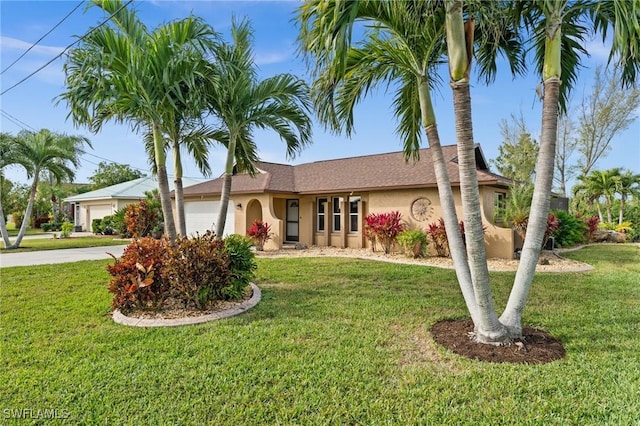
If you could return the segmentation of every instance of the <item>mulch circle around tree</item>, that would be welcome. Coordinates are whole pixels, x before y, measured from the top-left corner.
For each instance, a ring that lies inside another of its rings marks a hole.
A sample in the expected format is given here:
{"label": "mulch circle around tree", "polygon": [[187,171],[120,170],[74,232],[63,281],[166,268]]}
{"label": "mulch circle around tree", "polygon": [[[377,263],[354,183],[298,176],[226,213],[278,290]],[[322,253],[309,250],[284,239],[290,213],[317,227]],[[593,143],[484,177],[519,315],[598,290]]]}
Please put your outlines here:
{"label": "mulch circle around tree", "polygon": [[468,336],[474,329],[472,319],[465,319],[440,321],[432,326],[431,333],[435,341],[453,352],[471,359],[495,363],[542,364],[551,362],[563,358],[565,354],[565,349],[560,341],[543,330],[523,326],[523,339],[516,340],[513,344],[506,346],[497,346],[475,342]]}

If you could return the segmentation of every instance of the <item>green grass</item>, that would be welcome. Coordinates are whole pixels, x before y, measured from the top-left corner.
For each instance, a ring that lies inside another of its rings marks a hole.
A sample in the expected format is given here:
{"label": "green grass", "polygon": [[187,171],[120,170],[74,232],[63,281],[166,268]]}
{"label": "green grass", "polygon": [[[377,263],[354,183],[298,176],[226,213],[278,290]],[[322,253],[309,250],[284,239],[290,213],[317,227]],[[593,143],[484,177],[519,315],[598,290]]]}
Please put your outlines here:
{"label": "green grass", "polygon": [[48,237],[49,238],[23,239],[21,243],[20,248],[16,249],[8,250],[4,248],[4,243],[0,241],[0,252],[12,253],[21,252],[47,250],[94,247],[118,245],[128,244],[128,240],[116,239],[109,237],[80,237],[64,238],[64,239]]}
{"label": "green grass", "polygon": [[[42,229],[38,228],[28,228],[25,233],[25,235],[36,235],[45,234],[45,233]],[[19,229],[9,229],[8,228],[7,233],[10,238],[12,238],[18,235],[19,231]]]}
{"label": "green grass", "polygon": [[[640,256],[637,246],[594,246],[566,255],[595,265],[591,273],[537,274],[525,314],[525,322],[544,329],[561,339],[567,350],[567,358],[545,365],[500,365],[467,360],[433,344],[428,328],[439,319],[467,316],[452,271],[360,260],[319,258],[259,259],[257,283],[263,289],[263,299],[255,308],[238,317],[195,326],[155,329],[130,328],[114,324],[109,315],[110,296],[105,289],[108,278],[103,260],[58,265],[1,269],[0,306],[2,345],[0,371],[0,415],[7,424],[25,424],[8,416],[12,409],[56,409],[73,424],[214,424],[219,425],[314,424],[441,424],[498,425],[635,424],[640,417],[640,285]],[[498,305],[504,305],[514,273],[493,273],[492,280]]]}

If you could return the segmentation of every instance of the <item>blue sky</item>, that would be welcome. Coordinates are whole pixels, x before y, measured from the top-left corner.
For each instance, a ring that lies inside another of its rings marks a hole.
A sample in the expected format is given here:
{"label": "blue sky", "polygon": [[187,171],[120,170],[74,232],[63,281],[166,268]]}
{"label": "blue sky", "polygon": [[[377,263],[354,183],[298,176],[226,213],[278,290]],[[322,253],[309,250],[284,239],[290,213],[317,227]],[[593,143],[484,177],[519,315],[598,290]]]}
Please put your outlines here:
{"label": "blue sky", "polygon": [[[0,97],[1,131],[16,134],[23,128],[36,129],[46,128],[53,131],[86,136],[92,141],[94,149],[87,152],[77,173],[76,182],[87,182],[99,162],[105,160],[127,164],[148,174],[149,168],[140,135],[133,133],[128,125],[109,125],[99,134],[92,134],[83,128],[75,128],[66,117],[68,112],[65,103],[55,105],[54,98],[64,91],[63,56]],[[256,60],[262,78],[287,71],[308,79],[306,66],[296,53],[297,30],[293,21],[293,12],[300,3],[291,1],[134,1],[140,18],[151,28],[168,21],[185,17],[192,13],[203,18],[224,36],[228,37],[232,16],[249,19],[254,27]],[[284,144],[271,132],[255,132],[262,160],[294,164],[329,159],[402,150],[402,143],[394,133],[396,124],[392,111],[392,96],[380,89],[358,106],[355,122],[357,132],[350,138],[325,132],[319,124],[314,127],[313,143],[291,162],[286,158]],[[475,141],[480,143],[487,159],[496,158],[501,140],[499,124],[501,120],[521,111],[534,137],[538,139],[540,128],[540,104],[535,91],[539,79],[533,74],[513,80],[507,71],[499,72],[495,83],[487,88],[479,81],[473,81],[472,96]],[[14,1],[0,0],[1,69],[3,70],[74,8],[79,1]],[[63,49],[105,18],[101,10],[82,5],[50,34],[14,65],[0,76],[3,92],[63,51]],[[613,150],[595,166],[600,169],[623,167],[640,173],[640,124],[637,120],[627,131],[616,136],[612,143]],[[455,144],[454,121],[450,88],[445,83],[434,96],[439,133],[443,144]],[[606,63],[607,49],[596,39],[587,45],[593,56],[585,61],[574,95],[577,100],[590,90],[594,70],[597,65]],[[221,174],[225,153],[221,147],[212,147],[210,159],[214,177]],[[5,173],[10,179],[26,182],[26,177],[16,167]],[[185,176],[197,178],[202,177],[194,165],[189,161],[185,167]],[[444,67],[440,75],[447,76]]]}

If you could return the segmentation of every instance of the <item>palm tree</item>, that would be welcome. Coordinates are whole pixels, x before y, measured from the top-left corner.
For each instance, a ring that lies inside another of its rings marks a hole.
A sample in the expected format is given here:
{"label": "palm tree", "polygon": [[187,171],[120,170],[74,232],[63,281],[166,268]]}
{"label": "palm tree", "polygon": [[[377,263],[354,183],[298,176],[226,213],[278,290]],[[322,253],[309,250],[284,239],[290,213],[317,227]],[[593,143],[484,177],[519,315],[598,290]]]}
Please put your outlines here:
{"label": "palm tree", "polygon": [[640,174],[633,174],[629,169],[625,172],[620,174],[616,179],[616,193],[620,195],[619,213],[618,224],[621,225],[624,220],[624,210],[627,198],[631,196],[640,194]]}
{"label": "palm tree", "polygon": [[[356,104],[374,85],[396,86],[394,105],[399,124],[396,131],[404,141],[403,149],[406,160],[418,161],[422,130],[426,135],[432,156],[451,254],[463,295],[469,311],[475,323],[477,311],[463,242],[458,224],[453,194],[440,142],[436,119],[431,97],[431,89],[437,81],[433,70],[440,62],[445,49],[444,40],[440,35],[444,24],[442,16],[435,13],[432,5],[426,2],[394,2],[384,1],[328,2],[319,0],[308,2],[299,9],[301,32],[299,39],[302,49],[315,62],[313,98],[321,121],[335,132],[345,131],[349,136],[354,128],[353,113]],[[374,26],[356,47],[351,39],[352,29],[358,20]]]}
{"label": "palm tree", "polygon": [[537,70],[542,79],[543,91],[542,130],[540,140],[540,148],[536,169],[536,179],[528,227],[519,266],[507,305],[500,319],[513,337],[521,335],[521,317],[534,275],[547,224],[556,151],[557,129],[559,112],[566,108],[568,95],[576,80],[582,54],[589,54],[582,47],[586,39],[599,30],[605,40],[609,28],[613,28],[613,34],[610,60],[615,59],[622,72],[622,84],[627,85],[633,84],[640,69],[640,1],[585,0],[573,1],[564,0],[558,1],[537,0],[529,2],[515,2],[526,27],[532,31]]}
{"label": "palm tree", "polygon": [[40,132],[21,131],[14,140],[14,149],[13,162],[24,167],[28,177],[33,179],[31,185],[27,207],[17,238],[12,245],[7,245],[7,248],[12,249],[18,248],[25,234],[35,199],[40,178],[43,174],[48,173],[58,182],[66,179],[71,181],[75,174],[74,168],[79,165],[79,157],[84,151],[82,147],[86,144],[91,146],[89,140],[84,137],[53,133],[43,128]]}
{"label": "palm tree", "polygon": [[[337,131],[341,131],[343,123],[348,135],[353,127],[353,109],[358,100],[375,85],[382,84],[397,88],[394,104],[399,122],[397,131],[404,141],[405,159],[416,159],[422,133],[424,129],[432,153],[445,224],[459,283],[471,316],[477,326],[483,321],[478,302],[486,305],[486,300],[478,300],[456,216],[453,194],[442,154],[430,92],[435,79],[434,66],[440,62],[445,51],[445,10],[442,2],[396,1],[363,1],[356,2],[337,2],[311,1],[300,8],[301,33],[300,38],[302,49],[316,61],[315,101],[319,108],[321,120]],[[492,63],[498,51],[510,42],[508,32],[488,31],[487,19],[477,29],[481,41],[492,35],[492,42],[484,45],[480,74],[490,81],[495,73]],[[363,21],[372,28],[357,47],[352,46],[351,35],[355,21]],[[516,53],[507,55],[515,73],[523,70],[518,49],[510,49]],[[472,141],[471,156],[465,151],[468,168],[477,180]],[[497,315],[493,313],[493,322],[497,322]],[[464,59],[467,68],[467,57],[465,52]]]}
{"label": "palm tree", "polygon": [[252,175],[256,173],[257,149],[252,133],[253,128],[273,129],[286,144],[288,157],[292,157],[311,141],[311,120],[308,114],[311,104],[306,83],[291,74],[281,74],[259,81],[257,75],[251,43],[252,31],[248,22],[244,21],[239,24],[234,22],[231,29],[233,44],[221,43],[216,51],[215,62],[211,64],[212,82],[209,87],[209,103],[212,114],[219,120],[221,127],[216,139],[225,146],[227,150],[219,215],[216,224],[216,234],[222,239],[225,227],[235,159],[237,171],[245,171]]}
{"label": "palm tree", "polygon": [[[217,35],[208,24],[197,18],[192,17],[164,24],[150,32],[135,14],[122,6],[121,0],[95,0],[95,4],[113,16],[110,25],[101,26],[83,38],[79,46],[71,51],[64,66],[67,90],[61,96],[70,106],[70,114],[75,124],[86,126],[93,132],[98,132],[106,121],[132,123],[135,129],[143,129],[153,136],[153,149],[163,213],[165,220],[165,233],[172,242],[176,239],[176,231],[171,204],[166,166],[166,151],[164,136],[175,123],[166,119],[167,111],[174,111],[181,107],[197,107],[199,103],[190,101],[203,93],[205,85],[201,84],[205,75],[205,55],[213,49]],[[201,111],[195,108],[191,113],[196,115]],[[185,99],[185,93],[189,93],[189,99]]]}
{"label": "palm tree", "polygon": [[[219,131],[195,118],[186,116],[184,110],[170,111],[171,116],[165,122],[174,122],[173,126],[167,126],[167,130],[163,135],[165,142],[165,150],[171,149],[173,156],[176,223],[178,227],[177,231],[182,237],[186,236],[186,221],[184,208],[182,152],[184,149],[193,159],[200,172],[205,176],[211,176],[211,170],[208,160],[209,149],[211,142],[217,139]],[[148,133],[145,137],[145,148],[150,157],[149,161],[155,174],[157,169],[155,163],[154,142],[153,133]]]}
{"label": "palm tree", "polygon": [[587,175],[578,176],[579,183],[574,188],[574,196],[586,199],[590,206],[596,206],[600,222],[604,222],[604,218],[600,202],[603,198],[607,215],[607,222],[612,223],[612,209],[611,211],[612,202],[616,192],[619,179],[621,175],[619,167],[611,170],[601,171],[595,170]]}
{"label": "palm tree", "polygon": [[[0,180],[4,181],[4,168],[15,163],[15,145],[14,138],[10,133],[0,132]],[[11,245],[6,226],[6,222],[2,202],[2,197],[0,197],[0,229],[5,247],[9,247]],[[4,185],[0,186],[0,190],[4,190]]]}

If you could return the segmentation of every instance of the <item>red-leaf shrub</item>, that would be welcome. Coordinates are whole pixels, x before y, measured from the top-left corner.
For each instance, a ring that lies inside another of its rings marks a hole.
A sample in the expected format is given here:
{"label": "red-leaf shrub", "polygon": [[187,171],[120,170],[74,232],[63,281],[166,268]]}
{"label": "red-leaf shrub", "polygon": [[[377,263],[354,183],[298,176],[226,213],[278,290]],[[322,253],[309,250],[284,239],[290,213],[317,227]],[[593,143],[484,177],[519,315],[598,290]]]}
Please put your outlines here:
{"label": "red-leaf shrub", "polygon": [[204,309],[210,301],[222,298],[224,289],[231,284],[230,260],[223,241],[216,239],[215,234],[208,231],[205,235],[192,238],[181,238],[174,246],[168,245],[167,250],[167,258],[164,263],[161,273],[162,277],[168,284],[173,296],[183,301],[185,307],[194,307],[198,309]]}
{"label": "red-leaf shrub", "polygon": [[271,228],[269,224],[256,218],[247,232],[247,236],[251,238],[255,245],[258,250],[262,250],[265,243],[270,239],[271,235]]}
{"label": "red-leaf shrub", "polygon": [[374,236],[376,241],[379,241],[382,246],[384,251],[386,254],[390,253],[392,246],[396,241],[399,234],[404,230],[404,226],[401,222],[401,215],[397,210],[389,213],[370,213],[365,219],[365,230],[371,242],[372,235]]}
{"label": "red-leaf shrub", "polygon": [[591,242],[593,239],[593,235],[598,229],[599,221],[599,217],[597,216],[591,216],[591,217],[584,221],[587,226],[587,235],[585,236],[588,242]]}
{"label": "red-leaf shrub", "polygon": [[548,214],[546,230],[544,235],[542,247],[546,247],[545,246],[548,240],[553,234],[560,226],[560,222],[559,221],[553,213]]}
{"label": "red-leaf shrub", "polygon": [[166,305],[202,309],[208,307],[213,300],[237,299],[243,296],[249,283],[253,279],[256,266],[249,241],[245,236],[232,235],[221,241],[217,240],[214,233],[208,232],[202,236],[179,239],[173,247],[166,238],[156,239],[148,237],[134,240],[125,250],[121,258],[115,258],[115,263],[106,267],[112,278],[109,284],[109,291],[114,295],[112,306],[125,312],[137,309],[159,309]]}
{"label": "red-leaf shrub", "polygon": [[[445,225],[443,218],[439,218],[437,223],[432,223],[428,225],[428,234],[432,241],[435,249],[438,256],[443,257],[447,257],[449,254],[449,248]],[[463,224],[460,228],[463,229]]]}
{"label": "red-leaf shrub", "polygon": [[127,233],[126,236],[136,238],[148,236],[152,230],[159,228],[160,222],[162,221],[161,212],[155,207],[151,205],[146,199],[142,199],[138,203],[129,205],[126,208],[124,215],[124,222],[126,226]]}
{"label": "red-leaf shrub", "polygon": [[167,252],[168,242],[164,239],[157,240],[149,237],[135,240],[125,248],[123,255],[119,258],[113,256],[116,262],[112,265],[107,265],[107,270],[112,277],[108,287],[109,291],[114,294],[111,306],[125,311],[136,308],[159,308],[168,293],[168,287],[161,275],[162,268],[167,259]]}

